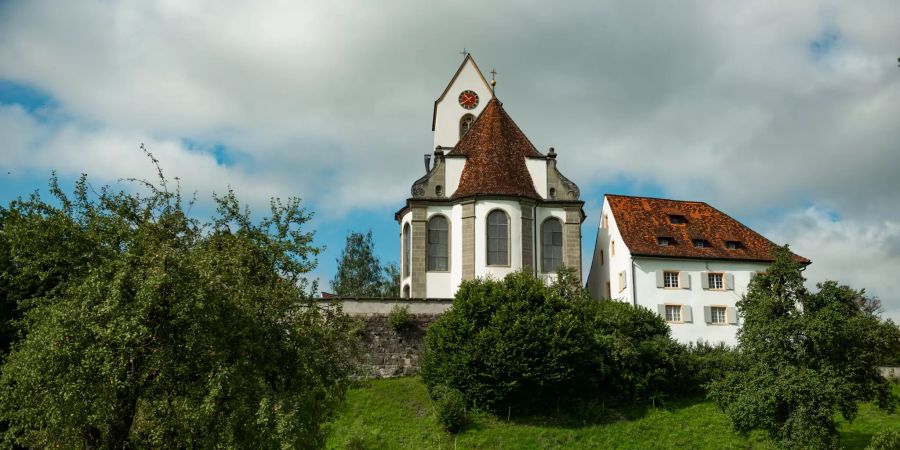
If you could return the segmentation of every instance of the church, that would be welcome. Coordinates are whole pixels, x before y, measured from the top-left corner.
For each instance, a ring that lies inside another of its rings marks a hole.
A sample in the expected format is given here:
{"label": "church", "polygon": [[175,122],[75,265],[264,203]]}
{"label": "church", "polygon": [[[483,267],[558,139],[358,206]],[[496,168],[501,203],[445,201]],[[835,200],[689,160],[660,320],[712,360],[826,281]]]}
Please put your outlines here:
{"label": "church", "polygon": [[542,153],[531,142],[506,111],[503,104],[494,94],[495,80],[487,81],[469,53],[434,104],[432,123],[434,151],[426,160],[426,173],[412,184],[410,196],[394,217],[400,225],[401,247],[401,297],[406,298],[452,298],[463,280],[492,277],[498,279],[518,270],[524,270],[547,279],[562,266],[574,268],[581,277],[581,224],[585,218],[579,188],[557,170],[557,153],[551,148]]}
{"label": "church", "polygon": [[[684,343],[702,340],[734,345],[741,320],[735,305],[749,286],[751,279],[770,265],[776,244],[719,210],[702,202],[605,194],[589,272],[582,277],[581,226],[585,218],[579,187],[564,176],[557,166],[558,155],[552,147],[543,152],[537,149],[505,110],[503,103],[495,96],[495,80],[487,80],[469,53],[435,102],[432,116],[433,153],[426,155],[426,173],[412,184],[409,199],[394,216],[400,227],[401,271],[400,294],[403,299],[451,299],[464,279],[499,278],[521,269],[550,282],[560,267],[572,268],[593,298],[626,302],[655,311],[670,325],[673,338]],[[801,264],[810,264],[809,259],[793,255]]]}

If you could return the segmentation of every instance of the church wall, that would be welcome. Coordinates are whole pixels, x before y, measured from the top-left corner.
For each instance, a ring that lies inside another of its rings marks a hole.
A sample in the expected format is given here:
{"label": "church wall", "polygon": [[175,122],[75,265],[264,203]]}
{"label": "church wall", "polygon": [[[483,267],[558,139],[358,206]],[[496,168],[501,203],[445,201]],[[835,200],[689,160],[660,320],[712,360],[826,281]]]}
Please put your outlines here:
{"label": "church wall", "polygon": [[532,179],[533,185],[537,193],[544,199],[548,198],[547,189],[547,163],[545,159],[526,158],[526,166]]}
{"label": "church wall", "polygon": [[[522,266],[522,220],[519,202],[511,200],[480,200],[475,203],[475,276],[480,277],[490,276],[496,279],[501,279],[508,274],[519,270]],[[502,209],[508,214],[510,239],[509,244],[510,258],[508,267],[486,266],[486,222],[487,216],[493,209]]]}
{"label": "church wall", "polygon": [[446,196],[451,197],[455,192],[458,187],[461,176],[465,163],[465,158],[459,157],[445,157],[445,170]]}
{"label": "church wall", "polygon": [[[464,114],[471,113],[477,117],[492,97],[492,93],[479,72],[473,61],[469,60],[462,69],[447,91],[445,96],[436,106],[434,142],[433,148],[439,145],[443,147],[454,147],[459,139],[459,130],[460,120]],[[475,91],[479,98],[478,106],[472,110],[467,110],[461,107],[458,100],[459,94],[465,90]]]}

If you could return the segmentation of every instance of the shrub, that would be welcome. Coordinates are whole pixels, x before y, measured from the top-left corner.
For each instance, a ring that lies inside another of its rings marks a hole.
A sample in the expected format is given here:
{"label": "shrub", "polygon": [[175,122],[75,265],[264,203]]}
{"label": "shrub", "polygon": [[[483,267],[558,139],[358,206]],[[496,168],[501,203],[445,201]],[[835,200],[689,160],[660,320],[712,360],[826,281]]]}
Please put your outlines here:
{"label": "shrub", "polygon": [[679,374],[677,378],[680,385],[677,389],[684,393],[700,393],[706,391],[710,383],[722,379],[729,373],[737,369],[739,361],[739,354],[737,350],[728,346],[723,343],[719,343],[714,345],[704,341],[700,341],[696,343],[690,343],[685,347],[678,365]]}
{"label": "shrub", "polygon": [[560,399],[571,398],[575,392],[582,392],[590,382],[595,354],[594,341],[571,302],[555,293],[540,280],[528,274],[519,272],[509,275],[500,281],[479,279],[463,282],[458,291],[452,308],[428,329],[422,360],[422,378],[431,389],[442,383],[464,392],[467,400],[471,404],[490,409],[511,406],[530,406],[554,404]]}
{"label": "shrub", "polygon": [[466,406],[464,396],[459,390],[448,387],[444,385],[437,385],[431,389],[431,395],[434,402],[435,414],[437,422],[446,430],[452,433],[456,433],[464,427],[466,419]]}
{"label": "shrub", "polygon": [[900,432],[893,430],[885,430],[875,434],[875,435],[866,448],[866,450],[900,450]]}
{"label": "shrub", "polygon": [[411,328],[413,324],[411,315],[408,306],[395,305],[391,310],[388,316],[388,323],[391,328],[396,331],[399,332],[405,331]]}
{"label": "shrub", "polygon": [[679,378],[679,365],[684,353],[683,347],[670,338],[670,331],[667,324],[654,312],[646,308],[615,301],[582,301],[577,303],[586,327],[591,333],[593,338],[595,383],[603,396],[610,399],[636,399],[659,398],[682,393],[684,384]]}

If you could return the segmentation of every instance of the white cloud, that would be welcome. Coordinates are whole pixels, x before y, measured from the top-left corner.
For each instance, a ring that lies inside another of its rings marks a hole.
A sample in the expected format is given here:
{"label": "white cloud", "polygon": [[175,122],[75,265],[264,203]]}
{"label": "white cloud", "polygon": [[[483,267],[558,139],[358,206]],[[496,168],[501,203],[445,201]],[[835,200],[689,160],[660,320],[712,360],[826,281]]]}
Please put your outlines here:
{"label": "white cloud", "polygon": [[768,234],[777,241],[790,243],[793,251],[809,258],[813,261],[804,274],[811,288],[818,282],[826,280],[835,280],[858,289],[865,288],[868,294],[880,297],[885,308],[885,315],[900,323],[900,278],[897,271],[900,266],[900,221],[869,221],[852,218],[837,218],[833,213],[819,208],[809,208],[788,214],[782,223],[774,224]]}

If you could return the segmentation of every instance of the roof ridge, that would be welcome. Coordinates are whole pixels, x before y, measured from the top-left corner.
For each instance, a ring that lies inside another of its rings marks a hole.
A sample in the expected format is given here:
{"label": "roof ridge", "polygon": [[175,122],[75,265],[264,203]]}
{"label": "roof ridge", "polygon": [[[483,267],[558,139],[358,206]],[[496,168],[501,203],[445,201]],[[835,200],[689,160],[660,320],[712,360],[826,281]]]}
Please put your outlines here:
{"label": "roof ridge", "polygon": [[689,203],[702,204],[710,206],[707,202],[696,200],[682,200],[662,197],[644,196],[638,195],[616,194],[604,193],[604,197],[616,197],[635,198],[655,200],[660,200],[676,202],[685,203]]}

